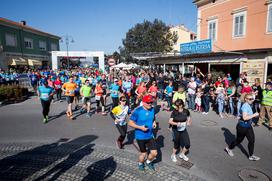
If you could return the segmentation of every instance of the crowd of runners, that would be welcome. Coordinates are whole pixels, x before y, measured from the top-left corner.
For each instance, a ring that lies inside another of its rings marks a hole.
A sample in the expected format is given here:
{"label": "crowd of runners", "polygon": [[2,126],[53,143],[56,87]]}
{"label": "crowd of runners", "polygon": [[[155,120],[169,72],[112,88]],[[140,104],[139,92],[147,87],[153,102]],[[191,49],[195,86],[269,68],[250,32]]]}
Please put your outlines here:
{"label": "crowd of runners", "polygon": [[[160,111],[166,111],[171,112],[169,120],[169,130],[171,130],[173,139],[173,151],[171,158],[173,162],[177,161],[177,153],[180,152],[179,157],[187,162],[189,159],[186,154],[190,146],[190,139],[186,128],[190,125],[192,121],[190,115],[192,111],[208,115],[211,109],[216,112],[220,118],[235,117],[238,121],[237,128],[237,136],[235,141],[225,149],[230,156],[234,156],[232,149],[238,144],[242,142],[245,137],[248,138],[249,160],[259,160],[260,158],[254,155],[254,145],[255,139],[252,125],[260,127],[267,119],[269,130],[272,130],[272,83],[269,79],[264,88],[261,87],[260,79],[256,78],[253,85],[249,84],[246,73],[241,73],[237,80],[233,80],[230,74],[214,78],[209,72],[205,75],[197,68],[188,76],[184,76],[180,73],[170,71],[165,73],[152,69],[112,70],[107,74],[93,68],[80,68],[72,70],[46,71],[47,70],[28,72],[31,84],[41,100],[43,117],[43,122],[47,124],[51,101],[62,101],[62,97],[65,96],[67,103],[67,118],[72,119],[74,110],[80,110],[81,114],[85,114],[88,119],[92,118],[92,114],[110,115],[113,120],[120,135],[117,139],[117,145],[121,150],[127,133],[127,125],[135,129],[135,138],[137,141],[140,153],[139,160],[139,169],[144,170],[146,165],[150,169],[154,170],[154,166],[152,162],[157,156],[156,140],[156,131],[159,125],[154,116]],[[110,110],[105,109],[111,104]],[[95,99],[95,106],[91,101]],[[96,111],[91,111],[93,106]]]}

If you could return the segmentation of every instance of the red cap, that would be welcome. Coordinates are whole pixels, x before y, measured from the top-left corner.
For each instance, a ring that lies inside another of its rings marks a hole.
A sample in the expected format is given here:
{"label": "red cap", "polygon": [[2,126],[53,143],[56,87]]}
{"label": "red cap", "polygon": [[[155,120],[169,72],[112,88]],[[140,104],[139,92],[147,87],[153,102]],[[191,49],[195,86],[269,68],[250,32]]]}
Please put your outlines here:
{"label": "red cap", "polygon": [[153,102],[153,97],[150,95],[145,95],[142,100],[142,102],[146,103],[150,103]]}

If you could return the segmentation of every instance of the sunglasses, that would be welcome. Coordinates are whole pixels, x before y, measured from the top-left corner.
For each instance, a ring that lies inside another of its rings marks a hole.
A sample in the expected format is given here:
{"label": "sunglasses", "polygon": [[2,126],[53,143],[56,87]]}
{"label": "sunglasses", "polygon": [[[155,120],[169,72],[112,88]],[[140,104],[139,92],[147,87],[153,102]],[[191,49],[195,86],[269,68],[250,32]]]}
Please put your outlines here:
{"label": "sunglasses", "polygon": [[119,100],[122,102],[126,102],[126,100]]}
{"label": "sunglasses", "polygon": [[148,103],[145,104],[151,105],[154,103],[152,102],[150,102]]}
{"label": "sunglasses", "polygon": [[252,98],[248,98],[249,101],[255,100]]}

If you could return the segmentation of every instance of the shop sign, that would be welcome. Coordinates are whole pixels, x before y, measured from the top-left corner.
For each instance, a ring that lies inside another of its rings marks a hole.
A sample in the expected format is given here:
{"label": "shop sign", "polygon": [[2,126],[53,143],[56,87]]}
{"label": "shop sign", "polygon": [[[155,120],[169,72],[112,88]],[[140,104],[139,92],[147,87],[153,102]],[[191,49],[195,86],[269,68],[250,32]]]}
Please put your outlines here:
{"label": "shop sign", "polygon": [[212,46],[211,39],[206,39],[208,40],[195,41],[193,42],[180,44],[180,54],[183,55],[191,54],[202,53],[208,53],[212,51]]}

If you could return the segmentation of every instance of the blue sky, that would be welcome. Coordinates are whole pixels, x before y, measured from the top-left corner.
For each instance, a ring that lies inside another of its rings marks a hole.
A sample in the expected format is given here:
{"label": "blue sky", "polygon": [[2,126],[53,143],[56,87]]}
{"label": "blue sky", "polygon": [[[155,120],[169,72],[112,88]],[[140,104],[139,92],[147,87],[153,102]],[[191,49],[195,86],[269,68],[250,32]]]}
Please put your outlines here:
{"label": "blue sky", "polygon": [[[96,51],[105,51],[106,54],[111,54],[122,45],[122,41],[125,37],[126,32],[137,23],[141,23],[145,20],[153,21],[156,17],[168,24],[174,25],[183,24],[191,30],[196,31],[196,20],[197,12],[192,0],[1,0],[1,6],[0,17],[6,18],[15,21],[25,20],[29,26],[60,36],[68,34],[74,38],[75,42],[70,45],[70,50],[77,50],[81,51],[85,50]],[[62,51],[65,49],[64,44],[60,43]]]}

